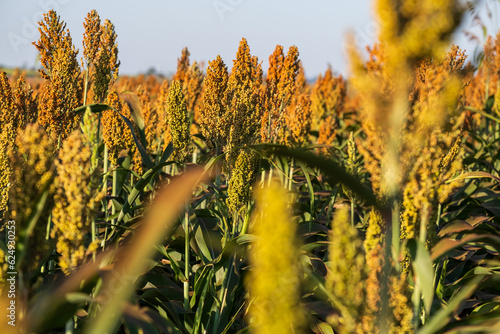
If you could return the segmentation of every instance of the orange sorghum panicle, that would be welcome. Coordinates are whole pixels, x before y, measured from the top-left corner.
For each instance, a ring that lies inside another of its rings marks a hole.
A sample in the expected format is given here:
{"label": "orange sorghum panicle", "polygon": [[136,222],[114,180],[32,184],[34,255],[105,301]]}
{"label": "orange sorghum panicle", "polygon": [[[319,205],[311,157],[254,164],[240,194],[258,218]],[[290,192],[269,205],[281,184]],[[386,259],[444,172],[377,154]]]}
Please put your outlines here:
{"label": "orange sorghum panicle", "polygon": [[313,129],[318,129],[322,120],[326,119],[328,116],[332,116],[336,119],[341,119],[343,116],[344,106],[346,94],[346,82],[340,74],[337,78],[334,76],[331,68],[329,67],[323,77],[321,74],[317,79],[311,91],[311,105],[313,121]]}
{"label": "orange sorghum panicle", "polygon": [[326,156],[330,156],[334,153],[335,149],[332,147],[327,147],[333,145],[336,138],[337,132],[337,126],[334,115],[331,115],[320,121],[319,134],[317,142],[319,145],[323,145],[327,146],[319,149],[320,154]]}
{"label": "orange sorghum panicle", "polygon": [[214,60],[209,62],[205,79],[204,107],[201,112],[200,119],[200,126],[208,146],[218,154],[222,152],[222,150],[226,143],[226,130],[227,120],[225,119],[227,102],[226,97],[227,86],[229,77],[227,68],[220,56]]}
{"label": "orange sorghum panicle", "polygon": [[281,144],[286,143],[289,131],[286,126],[286,121],[288,108],[295,90],[295,82],[299,68],[298,51],[296,46],[290,47],[286,57],[283,56],[282,47],[278,45],[269,60],[270,64],[267,81],[261,126],[261,137],[263,142],[277,142]]}
{"label": "orange sorghum panicle", "polygon": [[60,19],[56,12],[51,9],[39,23],[40,38],[38,42],[33,43],[40,53],[40,61],[44,68],[39,72],[46,82],[44,91],[40,101],[38,122],[45,127],[55,143],[59,143],[78,125],[81,115],[70,112],[82,104],[83,88],[80,68],[77,59],[78,50],[73,46],[71,37],[68,30],[64,30],[66,25]]}
{"label": "orange sorghum panicle", "polygon": [[182,49],[181,58],[178,59],[177,64],[177,70],[172,79],[172,81],[180,81],[181,83],[181,87],[186,80],[187,82],[189,68],[190,64],[190,60],[189,59],[190,53],[187,47],[186,47]]}
{"label": "orange sorghum panicle", "polygon": [[227,160],[233,165],[238,153],[233,151],[237,147],[254,143],[260,130],[261,110],[262,68],[256,57],[252,57],[246,39],[242,39],[238,48],[236,60],[233,61],[233,67],[228,80],[228,98],[226,114],[224,117],[229,126],[226,127],[226,146],[223,150],[228,153]]}
{"label": "orange sorghum panicle", "polygon": [[156,101],[156,106],[157,112],[159,119],[159,125],[157,128],[157,137],[161,139],[163,143],[162,149],[164,150],[168,144],[172,141],[169,125],[167,108],[167,104],[169,89],[169,83],[167,79],[164,79],[161,85],[158,97]]}
{"label": "orange sorghum panicle", "polygon": [[56,250],[60,254],[59,265],[64,273],[68,274],[84,260],[87,252],[95,251],[96,245],[87,245],[86,237],[90,230],[90,225],[96,213],[103,194],[96,192],[98,184],[94,180],[95,175],[91,172],[91,159],[92,155],[91,148],[86,145],[84,136],[79,130],[75,130],[63,143],[59,153],[59,159],[56,163],[58,176],[57,181],[57,191],[54,198],[55,206],[52,212],[52,220],[54,227],[51,233],[51,237],[57,240]]}
{"label": "orange sorghum panicle", "polygon": [[274,131],[276,119],[280,110],[280,102],[281,100],[279,95],[278,84],[280,79],[284,61],[283,48],[281,45],[277,45],[274,51],[269,58],[269,67],[267,72],[265,92],[263,107],[261,126],[261,142],[270,142]]}
{"label": "orange sorghum panicle", "polygon": [[[188,74],[188,78],[186,84],[186,89],[183,90],[186,92],[186,98],[188,111],[192,112],[196,112],[197,107],[198,107],[202,91],[202,87],[204,79],[203,73],[201,69],[199,64],[195,61],[189,68]],[[197,118],[194,119],[197,120]]]}
{"label": "orange sorghum panicle", "polygon": [[295,83],[295,91],[291,99],[291,102],[287,109],[285,117],[287,128],[289,132],[287,138],[287,145],[297,146],[301,146],[307,142],[309,132],[311,128],[312,118],[311,101],[303,68],[299,62],[299,71]]}

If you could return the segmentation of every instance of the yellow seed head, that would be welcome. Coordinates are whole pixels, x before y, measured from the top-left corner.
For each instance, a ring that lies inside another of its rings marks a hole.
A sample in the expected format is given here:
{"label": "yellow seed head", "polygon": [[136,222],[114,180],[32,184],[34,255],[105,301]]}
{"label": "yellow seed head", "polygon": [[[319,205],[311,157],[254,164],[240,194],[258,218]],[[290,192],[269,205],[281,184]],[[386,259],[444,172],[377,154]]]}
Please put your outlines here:
{"label": "yellow seed head", "polygon": [[104,23],[100,28],[100,46],[98,51],[96,52],[96,56],[94,64],[95,69],[92,74],[93,90],[95,101],[104,101],[109,90],[113,83],[117,80],[120,62],[118,59],[117,35],[115,31],[114,26],[107,18]]}
{"label": "yellow seed head", "polygon": [[[105,110],[102,115],[103,137],[104,142],[108,150],[108,155],[109,159],[114,166],[118,165],[118,158],[123,150],[127,150],[132,157],[133,165],[133,170],[139,173],[142,171],[142,161],[139,153],[136,147],[131,131],[119,114],[114,110]],[[111,91],[107,98],[107,104],[115,109],[130,120],[132,119],[130,109],[127,103],[123,102],[115,91]]]}
{"label": "yellow seed head", "polygon": [[189,129],[189,121],[187,112],[186,101],[179,81],[174,81],[170,88],[167,103],[167,111],[169,123],[173,144],[176,151],[175,154],[181,161],[187,156],[190,142]]}
{"label": "yellow seed head", "polygon": [[232,70],[228,80],[227,97],[227,111],[224,117],[229,126],[226,127],[226,146],[223,151],[230,153],[226,156],[228,161],[232,166],[239,152],[234,152],[234,148],[251,144],[255,142],[260,129],[261,111],[262,69],[258,61],[257,57],[252,57],[246,39],[241,40],[237,53],[236,60],[234,60]]}
{"label": "yellow seed head", "polygon": [[69,31],[65,29],[66,24],[60,20],[55,11],[50,10],[39,23],[40,38],[38,42],[33,43],[40,53],[40,61],[44,69],[39,70],[42,77],[46,82],[44,91],[39,106],[39,123],[46,128],[54,143],[58,143],[65,138],[78,126],[81,116],[70,112],[81,105],[83,94],[81,72],[77,59],[78,50],[74,47]]}
{"label": "yellow seed head", "polygon": [[231,177],[228,183],[228,193],[227,204],[231,212],[237,212],[244,208],[250,199],[251,195],[252,185],[255,181],[258,164],[257,155],[252,151],[248,152],[244,150],[241,150],[236,160],[235,165],[232,171]]}
{"label": "yellow seed head", "polygon": [[93,64],[95,61],[100,48],[101,36],[102,32],[101,27],[101,22],[100,17],[96,10],[93,10],[88,13],[84,23],[83,49],[83,54],[87,64]]}
{"label": "yellow seed head", "polygon": [[59,153],[59,159],[56,163],[58,176],[57,191],[55,198],[55,206],[52,212],[52,219],[54,226],[50,237],[57,239],[57,251],[60,255],[59,264],[65,274],[69,274],[76,266],[82,262],[86,254],[86,246],[85,237],[90,231],[90,224],[97,210],[99,203],[104,194],[96,193],[97,185],[94,180],[91,163],[92,151],[85,143],[84,135],[77,129],[65,140]]}
{"label": "yellow seed head", "polygon": [[37,223],[29,236],[28,246],[30,257],[29,269],[34,269],[39,265],[41,260],[46,257],[51,245],[45,238],[47,231],[47,223],[53,204],[53,182],[55,177],[54,160],[54,147],[46,132],[36,124],[29,124],[25,129],[21,130],[16,140],[17,152],[11,152],[10,163],[12,167],[11,182],[9,197],[9,209],[10,219],[16,220],[16,229],[20,230],[27,229],[27,223],[37,202],[44,191],[48,190],[49,192],[45,206],[42,211]]}
{"label": "yellow seed head", "polygon": [[365,286],[366,274],[364,252],[362,242],[355,227],[351,226],[348,207],[344,206],[337,211],[333,220],[329,246],[329,259],[328,266],[330,270],[326,278],[326,285],[329,290],[342,304],[339,310],[341,312],[340,316],[332,319],[332,323],[339,332],[348,333],[354,333],[356,329],[356,322],[360,317],[365,306],[366,297],[365,294]]}
{"label": "yellow seed head", "polygon": [[258,209],[253,218],[252,233],[259,237],[258,241],[252,247],[249,254],[251,270],[245,282],[249,292],[250,304],[247,317],[252,331],[256,333],[276,333],[289,332],[300,333],[304,330],[305,316],[299,305],[300,295],[300,283],[298,266],[299,256],[296,234],[297,225],[289,216],[286,199],[287,195],[275,181],[269,188],[261,189],[257,192],[257,201]]}
{"label": "yellow seed head", "polygon": [[172,141],[169,125],[167,109],[167,104],[169,89],[169,85],[168,80],[165,79],[161,84],[159,94],[156,103],[156,107],[159,119],[159,124],[160,124],[157,128],[157,138],[161,139],[163,143],[163,151],[167,145]]}

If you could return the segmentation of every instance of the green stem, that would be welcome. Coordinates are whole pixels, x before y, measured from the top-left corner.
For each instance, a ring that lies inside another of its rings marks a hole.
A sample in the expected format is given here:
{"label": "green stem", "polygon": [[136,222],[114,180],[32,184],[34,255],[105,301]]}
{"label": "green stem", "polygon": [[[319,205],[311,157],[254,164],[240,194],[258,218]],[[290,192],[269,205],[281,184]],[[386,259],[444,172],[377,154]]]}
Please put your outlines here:
{"label": "green stem", "polygon": [[189,204],[186,204],[186,211],[184,220],[185,242],[185,281],[183,282],[184,300],[184,307],[187,311],[189,308],[189,281],[190,267],[189,263],[190,253],[190,246],[189,223],[189,212],[188,208]]}
{"label": "green stem", "polygon": [[[421,306],[422,300],[421,302],[422,297],[420,292],[421,288],[420,277],[417,276],[415,282],[414,294],[412,295],[414,309],[413,316],[413,329],[416,330],[418,329],[420,324]],[[426,245],[427,237],[427,227],[429,220],[429,210],[428,205],[424,205],[421,211],[421,218],[420,227],[419,240],[422,245]]]}
{"label": "green stem", "polygon": [[[189,202],[186,202],[185,209],[184,225],[185,239],[185,281],[183,282],[184,300],[184,308],[189,311],[189,282],[190,266],[189,262],[190,258],[190,244],[189,221]],[[184,170],[187,171],[186,163],[184,163]]]}
{"label": "green stem", "polygon": [[86,105],[87,103],[88,85],[89,71],[88,67],[85,72],[84,92],[83,101],[83,105]]}
{"label": "green stem", "polygon": [[351,196],[350,201],[351,202],[350,204],[351,218],[350,216],[351,220],[351,226],[355,227],[354,226],[354,222],[355,218],[354,220],[355,209],[354,196]]}
{"label": "green stem", "polygon": [[287,180],[288,184],[288,190],[291,191],[292,189],[294,168],[294,159],[293,157],[290,164],[290,168],[289,179]]}

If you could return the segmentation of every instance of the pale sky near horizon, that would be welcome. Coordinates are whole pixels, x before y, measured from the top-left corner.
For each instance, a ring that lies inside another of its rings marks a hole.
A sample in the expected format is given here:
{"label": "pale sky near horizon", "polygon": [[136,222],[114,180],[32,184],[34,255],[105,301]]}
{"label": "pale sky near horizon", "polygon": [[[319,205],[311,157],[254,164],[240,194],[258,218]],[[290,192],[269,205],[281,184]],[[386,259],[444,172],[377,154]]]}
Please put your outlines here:
{"label": "pale sky near horizon", "polygon": [[[241,37],[247,38],[252,54],[258,56],[263,62],[264,72],[267,68],[267,60],[277,44],[283,45],[286,51],[290,45],[297,45],[307,76],[314,77],[325,71],[329,63],[335,72],[347,74],[348,67],[344,52],[347,31],[353,32],[360,47],[372,44],[376,39],[377,20],[373,16],[372,1],[366,0],[345,1],[337,0],[315,0],[311,1],[289,0],[192,0],[186,1],[162,0],[126,1],[96,0],[0,0],[0,66],[32,68],[36,63],[37,51],[31,43],[39,38],[37,21],[41,19],[42,13],[54,8],[67,24],[76,48],[82,50],[83,22],[88,12],[94,8],[98,11],[103,22],[106,18],[112,21],[118,36],[120,74],[136,74],[154,67],[159,73],[170,74],[174,72],[183,47],[187,46],[191,54],[190,60],[207,63],[219,54],[230,68]],[[499,27],[499,0],[481,0],[481,16],[488,25],[488,32],[495,35]],[[475,45],[467,40],[463,33],[458,32],[454,42],[467,49],[469,56],[473,53]],[[465,21],[460,30],[465,29],[480,33],[480,28],[469,19]],[[487,18],[485,4],[489,5],[493,17]]]}

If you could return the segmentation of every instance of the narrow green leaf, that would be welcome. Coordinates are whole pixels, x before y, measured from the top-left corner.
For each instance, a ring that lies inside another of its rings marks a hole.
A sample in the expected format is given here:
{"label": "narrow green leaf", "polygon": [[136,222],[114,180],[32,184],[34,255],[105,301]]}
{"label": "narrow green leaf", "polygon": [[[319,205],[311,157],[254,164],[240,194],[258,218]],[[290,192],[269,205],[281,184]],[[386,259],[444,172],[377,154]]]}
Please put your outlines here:
{"label": "narrow green leaf", "polygon": [[445,183],[448,183],[459,180],[471,179],[484,178],[491,178],[497,181],[498,182],[500,182],[500,178],[493,175],[487,172],[481,171],[476,171],[472,172],[468,172],[460,175],[455,178],[449,180]]}
{"label": "narrow green leaf", "polygon": [[270,144],[260,144],[252,146],[255,149],[267,155],[272,154],[290,157],[308,164],[309,166],[319,168],[326,176],[328,181],[333,187],[337,183],[342,183],[358,195],[361,200],[365,201],[367,205],[374,205],[380,209],[384,207],[384,205],[379,204],[376,196],[373,191],[362,184],[358,178],[348,173],[346,169],[329,159],[298,148],[290,148],[285,146]]}
{"label": "narrow green leaf", "polygon": [[73,110],[73,113],[78,114],[83,113],[89,108],[92,113],[99,113],[106,110],[111,109],[113,108],[109,106],[109,105],[101,103],[97,103],[93,104],[90,104],[79,107]]}
{"label": "narrow green leaf", "polygon": [[484,277],[485,276],[479,275],[470,280],[467,284],[465,284],[455,296],[449,301],[448,305],[432,316],[428,321],[416,334],[432,334],[436,333],[446,325],[452,317],[453,313],[460,305],[463,302],[471,295],[472,295]]}
{"label": "narrow green leaf", "polygon": [[123,205],[118,217],[117,223],[121,222],[126,214],[130,212],[132,205],[135,201],[144,191],[145,187],[147,187],[149,183],[158,171],[169,163],[165,162],[157,165],[145,172],[141,177],[135,184],[127,199]]}
{"label": "narrow green leaf", "polygon": [[429,315],[432,304],[434,293],[434,273],[433,262],[424,244],[419,241],[414,239],[410,239],[407,244],[412,262],[412,267],[419,281],[419,287],[423,298],[425,311]]}

